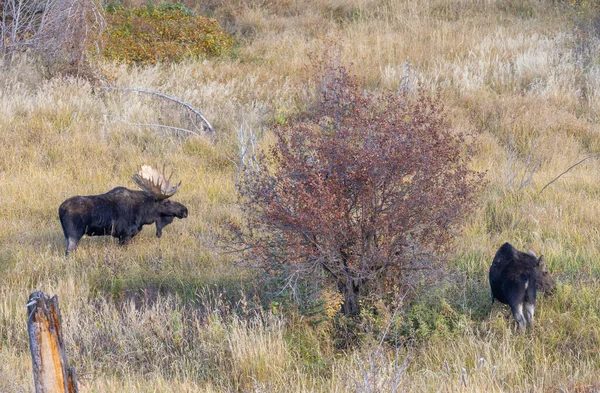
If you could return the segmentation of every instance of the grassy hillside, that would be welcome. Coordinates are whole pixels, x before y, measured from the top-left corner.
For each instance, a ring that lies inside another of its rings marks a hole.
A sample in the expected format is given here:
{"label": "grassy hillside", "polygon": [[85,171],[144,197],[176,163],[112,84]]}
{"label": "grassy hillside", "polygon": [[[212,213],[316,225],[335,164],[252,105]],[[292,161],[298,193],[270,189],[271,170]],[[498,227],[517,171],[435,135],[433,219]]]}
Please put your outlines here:
{"label": "grassy hillside", "polygon": [[[177,110],[155,99],[128,92],[107,92],[76,78],[44,79],[31,60],[24,58],[0,65],[0,376],[0,392],[28,392],[33,388],[24,308],[28,294],[35,289],[59,295],[69,356],[77,368],[82,392],[366,392],[383,391],[546,392],[569,391],[600,383],[600,213],[600,170],[597,159],[586,160],[543,191],[545,185],[583,157],[600,152],[600,66],[597,39],[574,28],[587,17],[566,2],[483,0],[323,0],[225,1],[210,0],[185,5],[215,18],[236,37],[236,50],[228,57],[134,68],[111,63],[99,64],[101,76],[116,86],[160,91],[194,105],[214,124],[216,140],[136,125],[157,123],[179,126],[183,120]],[[235,266],[235,256],[216,252],[211,240],[229,219],[239,214],[235,207],[236,139],[240,127],[250,127],[258,134],[302,109],[316,80],[305,65],[335,41],[343,59],[368,89],[399,89],[408,73],[411,89],[418,84],[443,96],[453,128],[478,135],[472,165],[488,174],[480,207],[468,221],[448,262],[454,273],[400,313],[415,329],[413,341],[398,349],[378,345],[378,337],[366,337],[362,346],[351,351],[337,352],[323,328],[313,327],[292,310],[263,309],[252,273]],[[120,185],[135,188],[130,175],[145,162],[171,164],[182,185],[174,199],[187,205],[191,215],[168,226],[159,241],[148,227],[125,249],[109,238],[84,238],[75,254],[64,258],[64,240],[56,210],[68,196],[102,193]],[[507,307],[489,307],[487,272],[496,249],[504,242],[543,254],[559,285],[556,296],[538,299],[535,333],[517,334]]]}

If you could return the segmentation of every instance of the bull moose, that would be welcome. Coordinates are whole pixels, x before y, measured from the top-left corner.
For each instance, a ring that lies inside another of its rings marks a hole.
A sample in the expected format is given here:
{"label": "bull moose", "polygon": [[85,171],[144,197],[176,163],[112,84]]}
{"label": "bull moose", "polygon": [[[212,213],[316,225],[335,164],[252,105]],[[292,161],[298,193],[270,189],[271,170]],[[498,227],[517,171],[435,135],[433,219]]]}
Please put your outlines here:
{"label": "bull moose", "polygon": [[[533,251],[526,253],[518,250],[508,243],[504,243],[496,253],[489,271],[489,280],[491,289],[492,305],[495,299],[504,304],[508,304],[519,327],[522,331],[533,322],[534,311],[536,300],[536,290],[547,291],[553,291],[556,285],[543,262],[543,256],[537,257]],[[526,312],[523,314],[523,307]]]}
{"label": "bull moose", "polygon": [[184,218],[188,216],[188,210],[183,204],[167,199],[175,194],[181,182],[173,186],[169,185],[172,174],[166,179],[164,168],[162,173],[147,165],[143,165],[140,171],[133,176],[133,180],[143,191],[131,190],[124,187],[117,187],[101,195],[75,196],[67,199],[60,206],[58,212],[66,242],[66,255],[75,250],[83,235],[94,236],[110,235],[119,239],[119,244],[123,245],[127,243],[142,230],[143,226],[155,223],[156,227],[156,236],[160,238],[162,234],[162,229],[173,221],[175,217]]}

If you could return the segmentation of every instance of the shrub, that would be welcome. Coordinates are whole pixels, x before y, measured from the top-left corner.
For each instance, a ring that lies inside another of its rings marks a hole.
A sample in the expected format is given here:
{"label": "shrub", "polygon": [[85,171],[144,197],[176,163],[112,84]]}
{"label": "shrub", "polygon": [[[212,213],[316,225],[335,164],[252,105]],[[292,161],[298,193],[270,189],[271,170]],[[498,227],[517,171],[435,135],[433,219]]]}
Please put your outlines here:
{"label": "shrub", "polygon": [[216,20],[202,16],[196,16],[184,7],[171,4],[164,5],[160,7],[149,7],[142,9],[128,9],[111,3],[107,8],[107,22],[109,27],[105,35],[104,57],[133,64],[152,64],[163,61],[173,61],[177,62],[190,57],[219,56],[233,47],[232,38],[222,30]]}
{"label": "shrub", "polygon": [[50,0],[42,2],[31,0],[6,0],[0,2],[0,55],[12,55],[29,50],[42,58],[43,64],[51,74],[57,73],[74,74],[86,76],[91,76],[88,52],[98,47],[105,27],[102,10],[96,0]]}
{"label": "shrub", "polygon": [[364,93],[343,66],[326,66],[324,73],[324,86],[319,100],[312,111],[273,129],[276,143],[257,158],[257,169],[248,172],[240,187],[247,231],[242,239],[251,254],[248,259],[271,272],[287,271],[293,282],[299,276],[315,280],[320,276],[316,271],[323,270],[343,296],[342,310],[347,316],[360,314],[360,300],[370,294],[382,293],[403,282],[408,271],[435,259],[431,255],[445,251],[453,230],[473,204],[482,177],[469,169],[464,136],[453,132],[445,118],[441,101],[420,90],[415,100],[407,94],[385,93]]}
{"label": "shrub", "polygon": [[583,60],[584,66],[588,66],[591,61],[592,63],[597,56],[598,41],[600,38],[600,5],[597,1],[589,0],[570,0],[568,4],[570,8],[570,18],[574,27],[574,50],[579,59]]}

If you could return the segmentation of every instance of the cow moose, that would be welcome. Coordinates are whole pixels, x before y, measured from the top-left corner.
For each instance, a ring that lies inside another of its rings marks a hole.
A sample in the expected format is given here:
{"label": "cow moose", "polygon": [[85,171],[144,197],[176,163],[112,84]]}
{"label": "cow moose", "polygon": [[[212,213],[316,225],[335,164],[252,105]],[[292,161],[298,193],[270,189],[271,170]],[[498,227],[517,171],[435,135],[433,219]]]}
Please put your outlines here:
{"label": "cow moose", "polygon": [[509,305],[520,329],[524,330],[527,325],[531,325],[533,321],[537,290],[552,292],[556,286],[543,261],[543,256],[537,257],[531,250],[527,253],[518,250],[508,243],[504,243],[496,253],[489,271],[489,279],[491,290],[492,306],[495,299],[504,304]]}
{"label": "cow moose", "polygon": [[167,199],[175,194],[181,182],[174,186],[170,185],[171,174],[167,180],[163,169],[162,173],[147,165],[143,165],[138,173],[134,174],[133,180],[143,191],[131,190],[124,187],[117,187],[101,195],[75,196],[67,199],[60,206],[58,212],[66,242],[66,255],[74,251],[83,235],[94,236],[110,235],[119,239],[119,245],[125,245],[142,230],[143,226],[155,223],[156,227],[156,236],[160,238],[164,227],[172,222],[176,218],[187,218],[188,210],[183,204]]}

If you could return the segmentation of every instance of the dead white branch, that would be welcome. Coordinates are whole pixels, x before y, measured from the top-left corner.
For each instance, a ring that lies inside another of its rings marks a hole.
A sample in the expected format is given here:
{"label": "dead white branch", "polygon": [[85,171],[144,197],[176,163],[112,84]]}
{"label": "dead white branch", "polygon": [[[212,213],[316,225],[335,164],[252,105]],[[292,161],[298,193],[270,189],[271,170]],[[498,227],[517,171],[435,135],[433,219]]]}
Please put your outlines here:
{"label": "dead white branch", "polygon": [[[127,88],[108,86],[106,86],[101,88],[105,90],[120,91],[124,91],[137,93],[150,95],[158,97],[175,103],[181,106],[190,112],[198,118],[203,122],[205,126],[203,129],[210,135],[214,135],[214,131],[212,126],[208,120],[195,108],[191,105],[176,98],[159,92],[135,88]],[[189,118],[196,127],[196,122],[193,116]],[[182,131],[186,131],[198,135],[198,134],[189,130],[179,129]],[[161,126],[167,128],[174,128],[176,127],[165,126]],[[154,125],[155,127],[160,125]]]}
{"label": "dead white branch", "polygon": [[256,137],[252,128],[248,124],[244,118],[238,129],[238,145],[239,151],[237,160],[233,161],[237,168],[235,179],[235,185],[238,187],[241,173],[246,172],[246,174],[251,174],[258,169],[256,150],[255,145],[256,141]]}
{"label": "dead white branch", "polygon": [[188,133],[199,137],[202,135],[198,133],[184,128],[183,128],[159,124],[147,123],[137,123],[129,122],[124,120],[120,120],[125,124],[141,128],[142,127],[161,128],[172,131]]}

